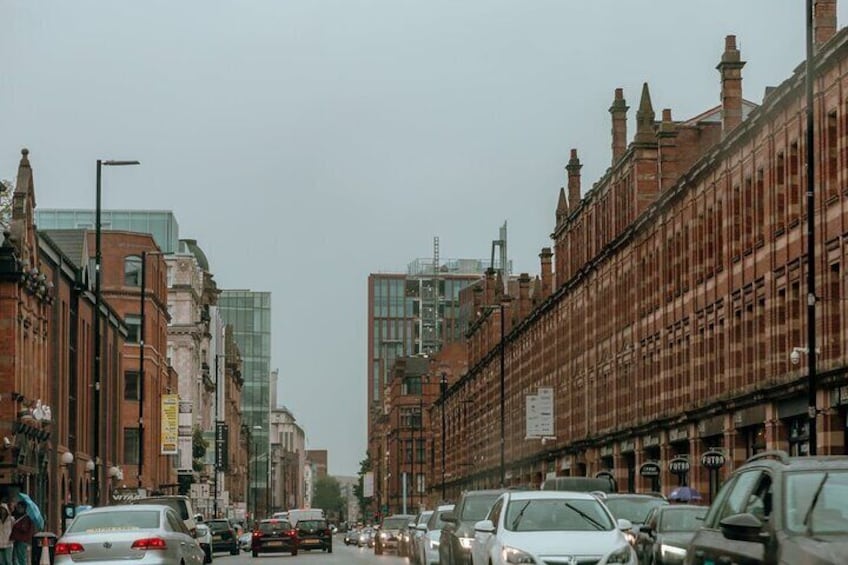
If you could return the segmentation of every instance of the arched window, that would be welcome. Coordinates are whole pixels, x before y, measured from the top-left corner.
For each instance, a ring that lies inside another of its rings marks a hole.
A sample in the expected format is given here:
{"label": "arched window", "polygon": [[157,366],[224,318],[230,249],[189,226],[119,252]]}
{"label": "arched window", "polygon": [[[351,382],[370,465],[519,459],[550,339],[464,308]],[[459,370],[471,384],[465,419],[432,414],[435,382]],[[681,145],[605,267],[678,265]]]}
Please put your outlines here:
{"label": "arched window", "polygon": [[125,286],[132,286],[136,287],[141,286],[141,275],[142,261],[140,256],[129,256],[125,258],[124,265],[124,282]]}

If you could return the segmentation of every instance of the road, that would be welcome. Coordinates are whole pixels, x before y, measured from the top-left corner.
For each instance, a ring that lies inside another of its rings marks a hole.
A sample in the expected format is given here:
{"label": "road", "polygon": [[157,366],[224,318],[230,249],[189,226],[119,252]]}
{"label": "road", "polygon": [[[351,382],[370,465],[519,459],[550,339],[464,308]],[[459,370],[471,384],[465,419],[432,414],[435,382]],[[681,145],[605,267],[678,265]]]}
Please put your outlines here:
{"label": "road", "polygon": [[295,557],[285,554],[263,554],[256,558],[252,558],[248,552],[243,552],[238,556],[231,556],[225,553],[217,553],[214,558],[213,565],[233,565],[244,564],[269,565],[368,565],[372,564],[383,565],[395,565],[408,564],[409,560],[392,555],[375,556],[373,549],[345,546],[341,536],[336,536],[333,545],[333,553],[329,554],[321,551],[309,551],[301,552]]}

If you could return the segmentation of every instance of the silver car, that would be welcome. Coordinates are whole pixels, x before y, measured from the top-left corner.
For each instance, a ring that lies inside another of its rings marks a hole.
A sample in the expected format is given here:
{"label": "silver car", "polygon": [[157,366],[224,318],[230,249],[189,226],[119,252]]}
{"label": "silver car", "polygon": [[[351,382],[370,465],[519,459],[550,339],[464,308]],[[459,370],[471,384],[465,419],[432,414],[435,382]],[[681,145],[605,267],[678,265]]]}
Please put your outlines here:
{"label": "silver car", "polygon": [[197,541],[174,510],[167,506],[138,504],[95,508],[77,516],[55,546],[55,565],[69,565],[80,562],[92,564],[124,564],[131,562],[136,565],[169,564],[202,565],[204,561],[204,554]]}

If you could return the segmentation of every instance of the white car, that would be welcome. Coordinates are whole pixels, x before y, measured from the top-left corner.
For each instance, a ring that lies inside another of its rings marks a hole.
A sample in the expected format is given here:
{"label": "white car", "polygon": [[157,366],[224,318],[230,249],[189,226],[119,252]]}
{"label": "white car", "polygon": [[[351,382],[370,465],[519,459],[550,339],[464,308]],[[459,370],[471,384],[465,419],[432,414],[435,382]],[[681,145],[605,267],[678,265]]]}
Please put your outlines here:
{"label": "white car", "polygon": [[439,550],[441,531],[446,523],[441,519],[444,514],[453,512],[454,506],[452,503],[447,505],[439,505],[431,514],[422,530],[422,534],[418,541],[419,548],[418,565],[440,565]]}
{"label": "white car", "polygon": [[606,507],[594,496],[588,493],[561,491],[508,491],[500,496],[491,509],[486,519],[476,523],[471,552],[474,565],[505,565],[521,563],[578,563],[589,562],[601,565],[637,565],[636,554],[625,538],[624,532],[633,528],[628,520],[615,520]]}

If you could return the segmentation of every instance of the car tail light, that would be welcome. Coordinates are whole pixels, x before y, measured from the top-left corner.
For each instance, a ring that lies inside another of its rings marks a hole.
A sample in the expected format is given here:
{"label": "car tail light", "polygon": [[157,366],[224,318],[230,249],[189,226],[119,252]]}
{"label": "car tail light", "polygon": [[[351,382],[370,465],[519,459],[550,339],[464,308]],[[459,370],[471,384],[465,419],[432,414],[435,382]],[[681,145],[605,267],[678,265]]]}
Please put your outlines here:
{"label": "car tail light", "polygon": [[259,531],[254,531],[252,534],[253,538],[258,538],[262,537],[262,533]]}
{"label": "car tail light", "polygon": [[297,531],[293,529],[287,532],[287,535],[291,537],[296,537],[297,535]]}
{"label": "car tail light", "polygon": [[146,550],[163,550],[167,548],[167,545],[164,539],[156,537],[152,538],[144,538],[136,540],[131,546],[131,549]]}
{"label": "car tail light", "polygon": [[55,555],[69,555],[84,552],[84,547],[79,543],[74,542],[68,543],[61,542],[56,544],[55,549]]}

